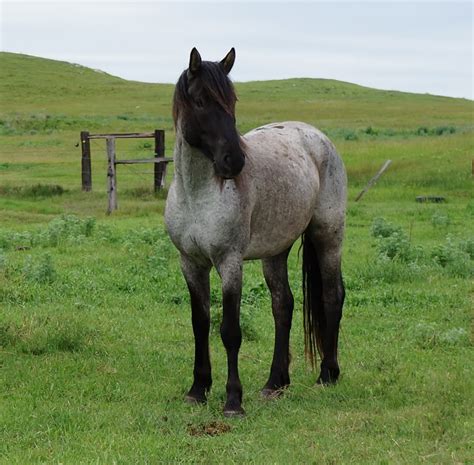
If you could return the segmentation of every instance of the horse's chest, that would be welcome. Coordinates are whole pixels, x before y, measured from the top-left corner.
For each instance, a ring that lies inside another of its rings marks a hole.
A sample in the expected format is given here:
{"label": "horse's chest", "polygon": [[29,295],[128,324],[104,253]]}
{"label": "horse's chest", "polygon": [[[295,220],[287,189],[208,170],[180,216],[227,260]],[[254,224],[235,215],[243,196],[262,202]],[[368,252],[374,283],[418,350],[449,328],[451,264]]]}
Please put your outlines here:
{"label": "horse's chest", "polygon": [[213,235],[214,226],[212,221],[205,215],[193,213],[188,213],[188,215],[181,217],[180,231],[178,233],[178,241],[180,245],[180,249],[188,255],[193,256],[203,255],[204,256],[209,256],[212,248],[214,233]]}
{"label": "horse's chest", "polygon": [[168,230],[172,240],[179,250],[187,255],[198,258],[203,257],[211,259],[224,247],[228,247],[231,240],[238,242],[239,236],[237,229],[240,214],[236,214],[236,203],[229,199],[217,197],[204,200],[195,199],[191,201],[177,198],[168,198],[165,217]]}

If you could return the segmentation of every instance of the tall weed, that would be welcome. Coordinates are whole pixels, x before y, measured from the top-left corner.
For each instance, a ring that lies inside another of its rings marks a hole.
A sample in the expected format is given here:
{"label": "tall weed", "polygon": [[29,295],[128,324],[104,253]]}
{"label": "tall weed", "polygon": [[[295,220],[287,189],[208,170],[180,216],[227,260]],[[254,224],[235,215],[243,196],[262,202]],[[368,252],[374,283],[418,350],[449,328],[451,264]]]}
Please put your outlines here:
{"label": "tall weed", "polygon": [[467,278],[474,275],[474,265],[473,261],[474,257],[474,239],[460,240],[448,235],[444,244],[435,246],[431,253],[431,257],[435,264],[436,264],[446,271],[449,275],[457,277]]}

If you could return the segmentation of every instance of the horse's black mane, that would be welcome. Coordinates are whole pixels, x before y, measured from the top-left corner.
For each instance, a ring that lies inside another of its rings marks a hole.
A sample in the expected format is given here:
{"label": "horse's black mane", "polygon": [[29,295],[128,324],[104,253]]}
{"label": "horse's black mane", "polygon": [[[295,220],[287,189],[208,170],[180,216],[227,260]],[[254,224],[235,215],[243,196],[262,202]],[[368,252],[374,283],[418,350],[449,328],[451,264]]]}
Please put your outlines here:
{"label": "horse's black mane", "polygon": [[[235,104],[237,100],[234,87],[230,80],[219,63],[215,62],[203,61],[197,75],[201,80],[202,85],[206,94],[216,102],[228,113],[234,116],[235,112]],[[176,85],[173,100],[173,115],[175,126],[180,112],[189,108],[191,101],[188,91],[189,78],[187,69],[181,75]]]}

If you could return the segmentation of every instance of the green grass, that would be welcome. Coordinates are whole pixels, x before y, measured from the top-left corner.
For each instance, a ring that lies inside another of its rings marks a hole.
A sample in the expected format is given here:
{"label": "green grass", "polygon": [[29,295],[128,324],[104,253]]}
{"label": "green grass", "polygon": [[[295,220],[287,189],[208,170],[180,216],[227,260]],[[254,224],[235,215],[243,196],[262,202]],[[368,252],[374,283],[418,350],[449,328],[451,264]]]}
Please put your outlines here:
{"label": "green grass", "polygon": [[[189,300],[180,272],[177,253],[164,232],[162,216],[165,194],[153,195],[151,169],[118,167],[119,211],[106,217],[105,144],[93,142],[93,193],[80,192],[80,153],[76,145],[80,131],[142,131],[165,128],[168,154],[172,151],[173,138],[170,103],[173,86],[131,82],[69,64],[1,52],[0,69],[0,464],[54,463],[316,463],[321,464],[472,463],[474,369],[472,362],[473,201],[472,197],[473,101],[377,90],[335,81],[302,79],[238,84],[238,125],[243,131],[270,121],[297,119],[317,125],[330,135],[344,159],[349,174],[349,199],[344,264],[347,297],[340,341],[341,382],[334,388],[314,388],[315,375],[304,361],[301,311],[296,311],[292,333],[291,388],[278,402],[263,402],[258,396],[270,369],[273,334],[270,300],[258,262],[245,264],[242,306],[244,339],[240,364],[247,418],[229,421],[222,416],[226,370],[225,352],[216,329],[220,316],[219,280],[212,274],[212,353],[214,385],[207,407],[190,407],[182,399],[191,382],[193,350]],[[296,245],[290,257],[289,272],[298,310],[302,306],[300,265]],[[138,140],[116,143],[124,158],[151,156],[150,147]],[[384,161],[390,158],[394,162],[377,184],[356,204],[353,199]],[[416,204],[415,195],[443,195],[445,204]]]}

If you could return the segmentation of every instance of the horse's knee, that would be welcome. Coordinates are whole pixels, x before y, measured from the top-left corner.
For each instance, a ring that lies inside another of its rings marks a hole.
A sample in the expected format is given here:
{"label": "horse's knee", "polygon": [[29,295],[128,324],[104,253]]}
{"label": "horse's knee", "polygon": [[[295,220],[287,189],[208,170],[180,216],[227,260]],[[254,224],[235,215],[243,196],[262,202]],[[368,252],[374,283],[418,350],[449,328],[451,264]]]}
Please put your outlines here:
{"label": "horse's knee", "polygon": [[238,321],[229,322],[224,318],[222,323],[220,329],[221,338],[225,348],[228,350],[237,350],[241,347],[242,335],[240,325]]}

